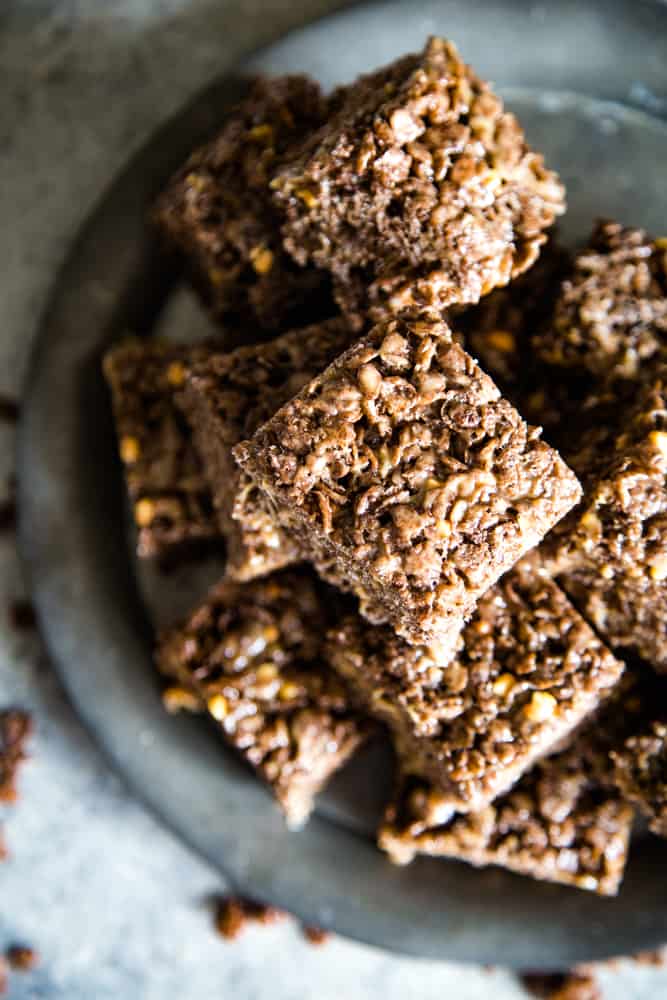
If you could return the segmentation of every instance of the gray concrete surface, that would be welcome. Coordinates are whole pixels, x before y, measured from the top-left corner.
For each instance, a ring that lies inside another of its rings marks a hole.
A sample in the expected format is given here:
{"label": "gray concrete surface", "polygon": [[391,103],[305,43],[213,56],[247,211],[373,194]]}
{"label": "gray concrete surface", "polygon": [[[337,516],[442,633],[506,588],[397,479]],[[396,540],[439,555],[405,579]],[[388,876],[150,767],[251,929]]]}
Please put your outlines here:
{"label": "gray concrete surface", "polygon": [[[20,568],[12,539],[0,538],[0,704],[22,704],[34,712],[37,728],[32,757],[21,777],[22,798],[16,807],[0,812],[12,855],[0,868],[0,950],[13,941],[28,941],[40,949],[40,969],[11,979],[9,994],[15,1000],[42,997],[52,1000],[118,1000],[221,997],[331,1000],[335,997],[506,1000],[523,996],[513,977],[504,972],[404,960],[336,939],[319,951],[305,944],[293,925],[250,930],[237,944],[226,944],[214,935],[205,897],[223,888],[219,877],[165,832],[126,792],[78,724],[48,666],[36,636],[8,629],[3,608],[22,591]],[[0,303],[0,392],[18,394],[39,315],[57,267],[80,224],[116,171],[152,130],[199,88],[246,50],[337,4],[325,0],[0,0]],[[625,964],[600,974],[609,1000],[646,1000],[667,996],[667,972]],[[13,431],[0,425],[0,498],[12,471]]]}

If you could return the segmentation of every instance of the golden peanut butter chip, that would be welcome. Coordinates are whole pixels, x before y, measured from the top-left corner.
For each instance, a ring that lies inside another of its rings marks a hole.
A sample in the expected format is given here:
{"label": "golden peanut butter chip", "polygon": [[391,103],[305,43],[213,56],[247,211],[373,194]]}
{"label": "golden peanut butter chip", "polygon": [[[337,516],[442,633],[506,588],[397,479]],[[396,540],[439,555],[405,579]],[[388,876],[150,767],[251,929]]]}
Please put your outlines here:
{"label": "golden peanut butter chip", "polygon": [[227,715],[229,710],[228,700],[222,694],[217,694],[208,699],[207,704],[208,712],[218,721],[223,721]]}
{"label": "golden peanut butter chip", "polygon": [[138,439],[134,436],[126,435],[121,438],[119,448],[121,460],[126,464],[133,464],[139,459],[141,452],[141,447]]}

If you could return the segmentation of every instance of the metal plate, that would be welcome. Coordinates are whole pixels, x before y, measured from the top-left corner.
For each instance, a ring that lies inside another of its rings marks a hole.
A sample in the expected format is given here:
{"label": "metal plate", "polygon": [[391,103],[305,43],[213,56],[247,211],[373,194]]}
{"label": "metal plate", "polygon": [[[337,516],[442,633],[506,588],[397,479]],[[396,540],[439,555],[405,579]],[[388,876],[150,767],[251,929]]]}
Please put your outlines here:
{"label": "metal plate", "polygon": [[[105,347],[124,332],[150,333],[173,305],[171,282],[145,231],[145,208],[173,168],[220,123],[226,107],[244,90],[242,79],[229,77],[215,84],[155,137],[111,188],[87,224],[57,280],[33,358],[20,437],[20,533],[42,629],[54,661],[78,711],[136,793],[180,836],[228,875],[242,891],[283,906],[307,920],[375,945],[420,956],[519,966],[557,966],[653,947],[667,939],[667,896],[657,876],[667,862],[667,845],[649,837],[637,844],[620,897],[611,901],[517,877],[496,869],[476,871],[462,864],[421,860],[406,869],[394,869],[374,847],[370,834],[390,767],[380,748],[371,748],[335,781],[305,831],[288,834],[270,797],[200,721],[168,717],[162,709],[150,661],[152,623],[185,609],[201,590],[207,570],[156,582],[137,570],[128,554],[121,483],[100,359]],[[656,2],[480,2],[441,1],[363,5],[314,24],[255,56],[242,70],[309,71],[330,86],[421,44],[429,32],[449,35],[482,74],[495,81],[525,125],[530,139],[563,174],[571,207],[562,229],[571,242],[584,238],[597,214],[663,231],[667,225],[667,127],[660,116],[667,114],[667,8]],[[189,323],[187,310],[178,310],[177,328]]]}

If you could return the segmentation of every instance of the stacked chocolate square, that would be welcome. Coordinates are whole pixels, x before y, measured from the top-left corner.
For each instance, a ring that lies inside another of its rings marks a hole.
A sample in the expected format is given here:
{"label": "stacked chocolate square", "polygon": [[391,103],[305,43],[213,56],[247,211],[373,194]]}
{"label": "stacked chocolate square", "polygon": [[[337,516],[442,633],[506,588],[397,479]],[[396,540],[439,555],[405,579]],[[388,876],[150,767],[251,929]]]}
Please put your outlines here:
{"label": "stacked chocolate square", "polygon": [[667,669],[664,580],[667,576],[666,244],[609,223],[596,228],[590,246],[574,259],[545,238],[564,207],[564,189],[488,85],[463,63],[452,43],[432,38],[423,49],[326,96],[303,76],[257,81],[210,144],[193,155],[159,198],[154,219],[220,324],[220,339],[191,347],[134,341],[117,346],[105,359],[141,557],[163,557],[185,547],[226,544],[227,573],[202,606],[158,640],[156,664],[168,681],[164,704],[208,712],[226,739],[268,783],[292,826],[304,822],[327,779],[347,761],[378,721],[387,725],[397,754],[397,790],[380,829],[378,844],[400,863],[421,852],[493,865],[611,895],[621,882],[636,805],[664,832],[667,729],[659,712],[660,683],[613,654],[633,652],[659,670]]}

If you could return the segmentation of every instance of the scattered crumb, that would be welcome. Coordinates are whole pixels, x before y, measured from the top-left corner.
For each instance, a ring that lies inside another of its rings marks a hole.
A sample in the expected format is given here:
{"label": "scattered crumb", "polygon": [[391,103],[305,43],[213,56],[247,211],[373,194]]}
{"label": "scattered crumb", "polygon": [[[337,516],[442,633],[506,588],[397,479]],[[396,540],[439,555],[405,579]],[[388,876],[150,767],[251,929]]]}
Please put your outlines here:
{"label": "scattered crumb", "polygon": [[36,617],[34,607],[30,601],[23,599],[14,601],[10,604],[9,613],[10,624],[16,629],[21,630],[33,629],[36,625]]}
{"label": "scattered crumb", "polygon": [[8,948],[6,952],[6,959],[11,969],[18,971],[29,971],[36,967],[39,963],[39,956],[36,950],[29,946],[17,944]]}
{"label": "scattered crumb", "polygon": [[8,396],[0,395],[0,420],[4,422],[15,423],[19,417],[19,406],[18,401]]}
{"label": "scattered crumb", "polygon": [[16,525],[16,517],[17,513],[15,500],[12,498],[0,503],[0,533],[7,534],[14,532]]}
{"label": "scattered crumb", "polygon": [[219,934],[227,940],[234,940],[238,938],[248,923],[258,923],[265,926],[272,924],[282,919],[286,916],[285,912],[277,908],[240,897],[226,896],[215,899],[215,925]]}
{"label": "scattered crumb", "polygon": [[311,945],[319,947],[325,944],[331,936],[329,932],[323,929],[313,925],[302,925],[302,933],[305,938]]}
{"label": "scattered crumb", "polygon": [[8,709],[0,712],[0,801],[9,802],[15,801],[17,793],[15,783],[16,776],[19,766],[26,759],[25,745],[32,731],[32,721],[29,714],[20,710]]}
{"label": "scattered crumb", "polygon": [[574,971],[562,973],[548,973],[537,970],[524,972],[519,976],[521,983],[529,994],[542,1000],[602,1000],[602,994],[593,973],[586,971]]}
{"label": "scattered crumb", "polygon": [[663,948],[651,951],[641,951],[631,956],[631,960],[638,964],[648,966],[652,966],[660,968],[664,967],[667,963],[667,945]]}

